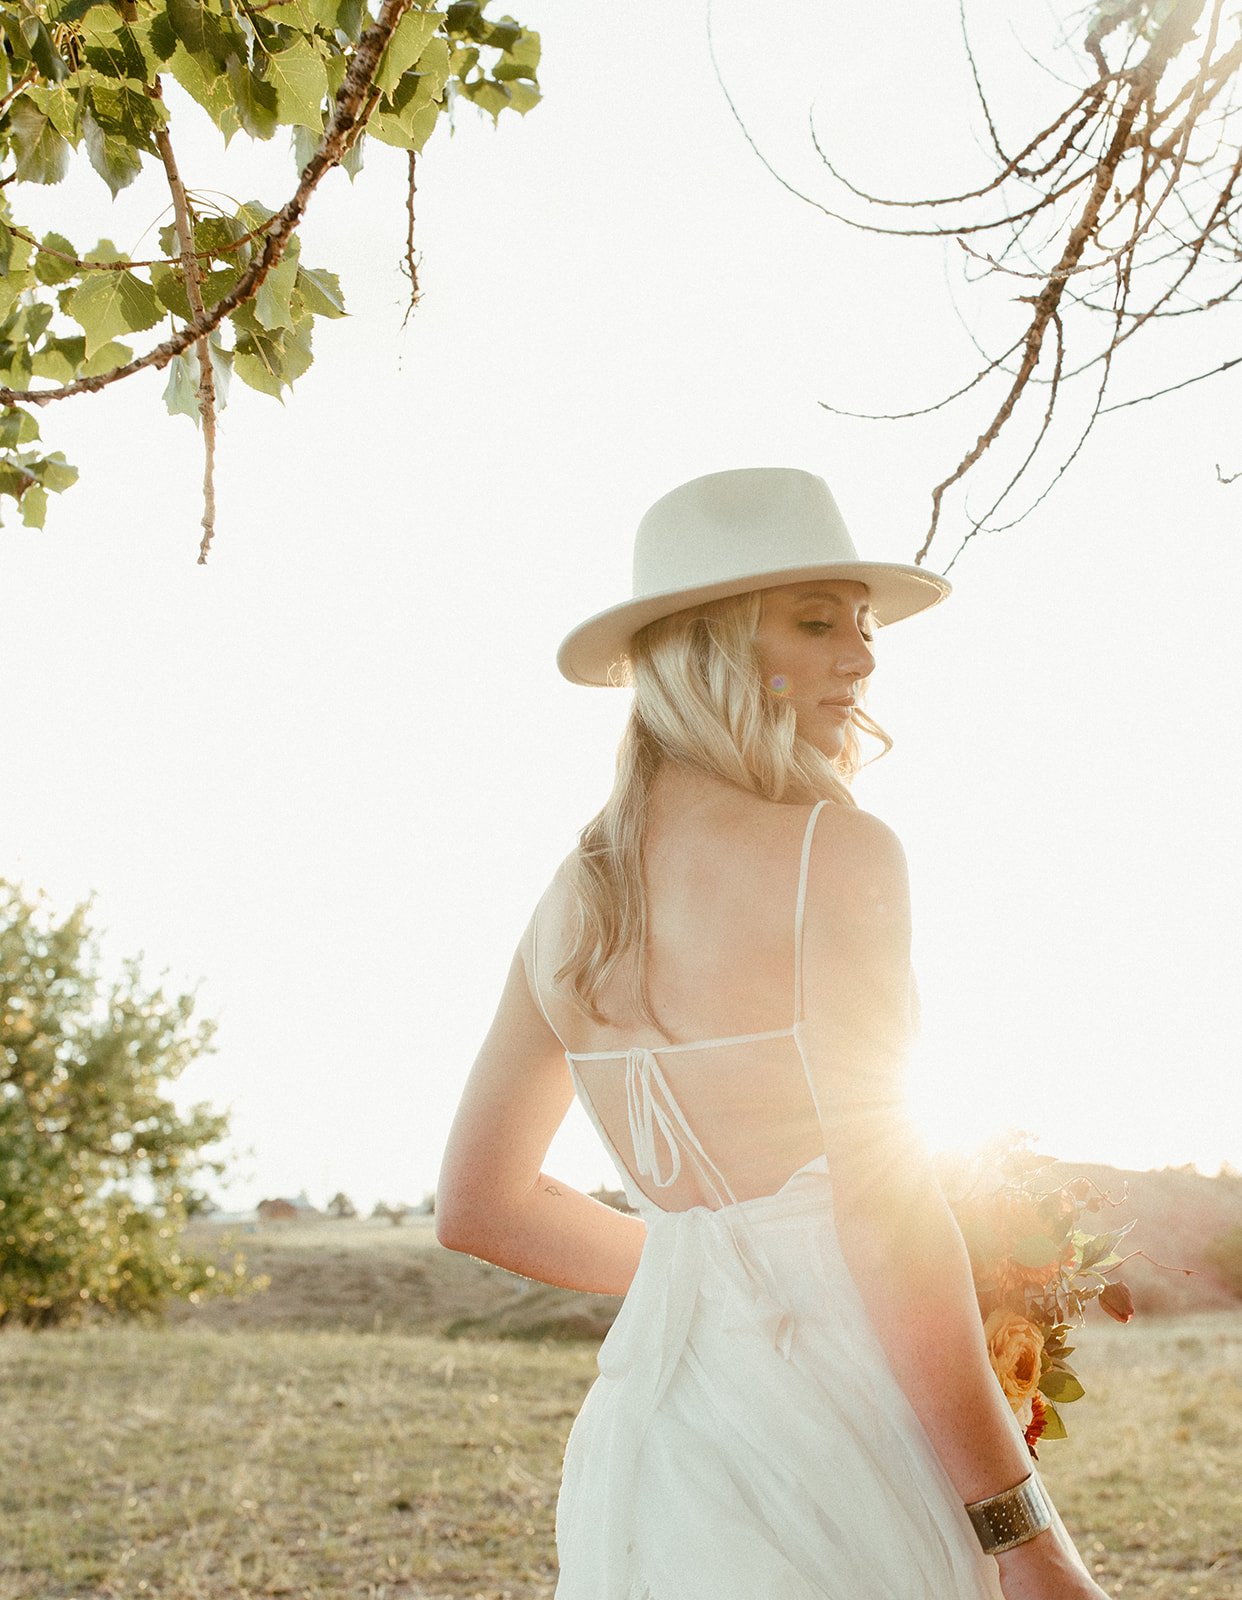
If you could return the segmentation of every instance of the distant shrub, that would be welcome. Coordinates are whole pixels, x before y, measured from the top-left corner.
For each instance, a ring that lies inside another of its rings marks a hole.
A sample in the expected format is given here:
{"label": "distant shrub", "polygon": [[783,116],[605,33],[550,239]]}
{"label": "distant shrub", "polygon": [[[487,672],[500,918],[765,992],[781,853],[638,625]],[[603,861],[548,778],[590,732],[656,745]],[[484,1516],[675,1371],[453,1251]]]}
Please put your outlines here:
{"label": "distant shrub", "polygon": [[1235,1226],[1211,1242],[1204,1250],[1204,1259],[1220,1276],[1233,1293],[1242,1298],[1242,1226]]}

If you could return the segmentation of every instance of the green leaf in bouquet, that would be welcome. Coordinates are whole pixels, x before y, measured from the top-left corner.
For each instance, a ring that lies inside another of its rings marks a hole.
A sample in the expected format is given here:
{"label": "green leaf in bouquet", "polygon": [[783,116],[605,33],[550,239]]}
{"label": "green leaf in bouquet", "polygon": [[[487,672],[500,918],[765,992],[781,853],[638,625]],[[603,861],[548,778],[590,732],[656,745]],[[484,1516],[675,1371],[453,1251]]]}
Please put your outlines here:
{"label": "green leaf in bouquet", "polygon": [[1070,1403],[1083,1397],[1085,1391],[1081,1383],[1074,1374],[1059,1368],[1054,1368],[1040,1379],[1039,1390],[1048,1399],[1060,1404]]}
{"label": "green leaf in bouquet", "polygon": [[1094,1237],[1084,1246],[1082,1262],[1083,1268],[1098,1266],[1109,1256],[1113,1254],[1117,1245],[1132,1229],[1138,1219],[1132,1219],[1119,1229]]}
{"label": "green leaf in bouquet", "polygon": [[1046,1440],[1063,1439],[1068,1437],[1063,1421],[1055,1405],[1049,1400],[1045,1400],[1045,1422],[1040,1441]]}

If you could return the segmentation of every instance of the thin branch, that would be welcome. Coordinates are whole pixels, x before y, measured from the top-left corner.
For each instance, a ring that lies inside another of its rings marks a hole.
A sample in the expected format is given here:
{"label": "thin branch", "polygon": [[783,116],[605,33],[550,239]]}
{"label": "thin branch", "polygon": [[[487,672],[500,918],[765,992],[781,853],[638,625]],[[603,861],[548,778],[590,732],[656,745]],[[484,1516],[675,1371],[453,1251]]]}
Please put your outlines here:
{"label": "thin branch", "polygon": [[1242,362],[1242,356],[1228,359],[1214,368],[1140,396],[1117,402],[1103,409],[1102,414],[1121,410],[1180,390],[1225,372]]}
{"label": "thin branch", "polygon": [[[9,231],[30,244],[41,253],[72,266],[80,273],[96,271],[107,272],[120,272],[164,266],[177,267],[183,264],[186,256],[164,257],[136,261],[127,258],[106,262],[94,262],[83,260],[47,245],[19,226],[7,223]],[[222,258],[226,254],[240,249],[270,226],[270,222],[264,222],[249,230],[236,240],[222,241],[217,248],[210,250],[191,250],[190,255],[197,261],[209,261]]]}
{"label": "thin branch", "polygon": [[[215,528],[215,503],[214,470],[217,423],[216,397],[209,334],[204,334],[197,342],[199,373],[197,398],[204,443],[204,455],[202,536],[197,564],[205,564]],[[176,229],[182,252],[181,261],[187,296],[192,315],[197,320],[204,316],[199,265],[193,249],[193,223],[170,138],[165,124],[158,124],[153,135],[166,173],[173,202]],[[146,90],[153,99],[163,100],[159,77]]]}
{"label": "thin branch", "polygon": [[410,298],[402,322],[403,329],[422,296],[418,280],[417,267],[414,256],[414,227],[415,223],[414,200],[416,189],[416,153],[410,149],[408,156],[406,208],[407,212],[407,231],[404,260],[402,266],[409,279],[411,287]]}
{"label": "thin branch", "polygon": [[906,420],[927,415],[946,406],[969,392],[994,371],[1023,343],[1024,335],[1018,338],[1000,357],[994,358],[970,380],[959,389],[930,405],[903,412],[879,414],[858,412],[835,406],[822,400],[817,403],[832,414],[866,420]]}

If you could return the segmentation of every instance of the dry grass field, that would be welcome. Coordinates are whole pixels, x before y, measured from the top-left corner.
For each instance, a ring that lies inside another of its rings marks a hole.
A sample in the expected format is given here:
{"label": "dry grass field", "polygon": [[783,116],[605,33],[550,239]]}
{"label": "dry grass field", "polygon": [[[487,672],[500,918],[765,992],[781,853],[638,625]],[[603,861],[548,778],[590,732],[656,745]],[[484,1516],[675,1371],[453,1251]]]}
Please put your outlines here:
{"label": "dry grass field", "polygon": [[[427,1222],[402,1226],[292,1227],[242,1239],[253,1271],[271,1273],[271,1289],[243,1303],[184,1308],[166,1329],[108,1326],[42,1334],[0,1330],[0,1600],[548,1600],[555,1584],[553,1516],[563,1440],[595,1370],[595,1342],[566,1336],[606,1321],[613,1303],[519,1287],[522,1280],[439,1248]],[[1071,1439],[1044,1445],[1040,1468],[1102,1586],[1117,1600],[1242,1600],[1242,1308],[1140,1317],[1124,1328],[1097,1317],[1079,1332],[1077,1361],[1089,1398],[1066,1409]],[[503,1326],[523,1338],[478,1337]],[[475,1336],[447,1338],[446,1326]]]}

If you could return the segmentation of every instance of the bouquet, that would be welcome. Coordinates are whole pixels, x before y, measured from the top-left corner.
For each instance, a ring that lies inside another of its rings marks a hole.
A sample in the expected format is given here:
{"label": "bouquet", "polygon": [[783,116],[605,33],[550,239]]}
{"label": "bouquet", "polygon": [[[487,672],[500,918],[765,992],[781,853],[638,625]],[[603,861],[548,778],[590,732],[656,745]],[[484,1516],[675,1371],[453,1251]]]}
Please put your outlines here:
{"label": "bouquet", "polygon": [[1087,1214],[1123,1204],[1125,1193],[1115,1202],[1088,1177],[1076,1177],[1053,1187],[1039,1175],[1056,1160],[1029,1150],[1030,1135],[1014,1130],[1000,1136],[971,1158],[937,1157],[943,1187],[967,1246],[991,1365],[1021,1425],[1031,1457],[1038,1459],[1037,1440],[1067,1437],[1060,1408],[1084,1396],[1084,1388],[1068,1359],[1075,1347],[1066,1342],[1074,1323],[1083,1324],[1085,1306],[1094,1298],[1111,1318],[1127,1324],[1134,1315],[1133,1297],[1126,1284],[1109,1276],[1131,1256],[1119,1257],[1117,1247],[1136,1221],[1099,1233],[1085,1219]]}

